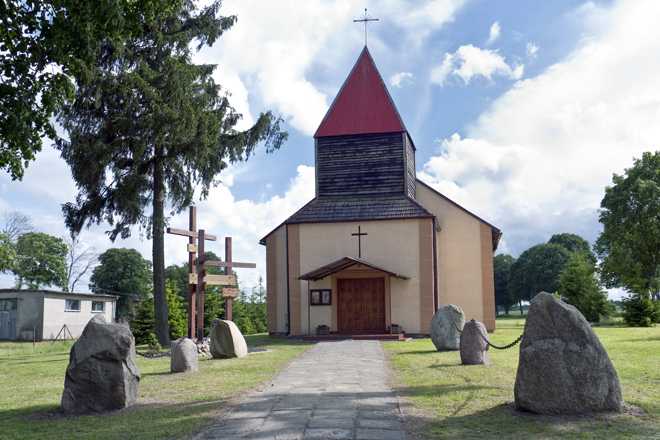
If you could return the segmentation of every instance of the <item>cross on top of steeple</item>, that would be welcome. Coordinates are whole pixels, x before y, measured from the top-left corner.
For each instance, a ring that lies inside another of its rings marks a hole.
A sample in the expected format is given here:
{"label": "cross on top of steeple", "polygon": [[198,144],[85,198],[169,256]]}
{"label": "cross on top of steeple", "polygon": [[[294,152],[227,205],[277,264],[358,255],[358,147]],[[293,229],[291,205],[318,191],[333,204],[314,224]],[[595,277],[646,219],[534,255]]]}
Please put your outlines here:
{"label": "cross on top of steeple", "polygon": [[364,25],[364,30],[365,46],[367,46],[367,26],[368,22],[376,21],[380,21],[379,20],[378,18],[370,18],[367,13],[367,8],[365,8],[364,11],[364,17],[361,19],[354,19],[353,22],[356,23],[363,23]]}

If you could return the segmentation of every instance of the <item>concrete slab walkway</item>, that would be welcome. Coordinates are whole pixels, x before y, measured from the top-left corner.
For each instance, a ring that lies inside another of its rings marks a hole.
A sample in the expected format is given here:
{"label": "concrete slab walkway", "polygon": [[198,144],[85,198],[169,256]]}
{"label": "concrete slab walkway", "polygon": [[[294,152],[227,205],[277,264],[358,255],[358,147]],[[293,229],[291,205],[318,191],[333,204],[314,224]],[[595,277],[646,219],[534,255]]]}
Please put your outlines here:
{"label": "concrete slab walkway", "polygon": [[320,342],[294,361],[276,377],[268,387],[261,391],[255,391],[231,407],[226,415],[214,425],[197,435],[195,439],[253,439],[302,440],[313,439],[400,440],[405,439],[399,400],[388,384],[389,371],[383,350],[378,341],[349,341]]}

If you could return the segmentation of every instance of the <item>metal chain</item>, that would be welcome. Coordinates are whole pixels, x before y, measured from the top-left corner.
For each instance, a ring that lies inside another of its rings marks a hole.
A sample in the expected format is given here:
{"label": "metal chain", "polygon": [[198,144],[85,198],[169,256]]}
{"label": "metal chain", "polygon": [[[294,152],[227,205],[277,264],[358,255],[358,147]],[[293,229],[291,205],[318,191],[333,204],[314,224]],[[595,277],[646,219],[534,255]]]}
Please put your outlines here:
{"label": "metal chain", "polygon": [[[493,344],[485,337],[479,332],[478,331],[479,336],[491,347],[495,349],[502,350],[510,348],[514,346],[519,343],[522,339],[524,335],[524,333],[523,333],[517,338],[512,342],[506,345],[502,346],[500,346]],[[455,321],[452,320],[452,323],[455,328],[459,333],[460,334],[464,333],[463,332],[462,330],[458,328]]]}

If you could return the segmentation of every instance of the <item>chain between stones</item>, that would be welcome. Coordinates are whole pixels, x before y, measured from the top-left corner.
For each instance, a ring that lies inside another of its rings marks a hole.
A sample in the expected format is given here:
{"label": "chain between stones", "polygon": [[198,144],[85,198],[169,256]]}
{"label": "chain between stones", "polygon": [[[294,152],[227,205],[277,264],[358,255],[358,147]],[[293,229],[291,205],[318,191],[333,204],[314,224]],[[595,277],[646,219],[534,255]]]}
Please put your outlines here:
{"label": "chain between stones", "polygon": [[[510,348],[518,344],[522,339],[524,335],[524,333],[523,333],[517,338],[512,342],[506,345],[502,346],[498,346],[494,344],[493,344],[485,337],[479,332],[478,331],[479,336],[491,347],[495,349],[502,350]],[[459,333],[460,334],[462,334],[462,330],[458,328],[458,327],[454,321],[452,319],[452,323],[455,328]]]}

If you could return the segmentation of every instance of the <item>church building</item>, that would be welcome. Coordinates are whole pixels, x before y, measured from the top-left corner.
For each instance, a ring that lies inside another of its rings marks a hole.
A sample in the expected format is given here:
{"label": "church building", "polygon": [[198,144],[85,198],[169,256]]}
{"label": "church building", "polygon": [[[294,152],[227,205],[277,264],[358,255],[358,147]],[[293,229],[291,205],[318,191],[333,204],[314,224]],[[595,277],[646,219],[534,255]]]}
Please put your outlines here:
{"label": "church building", "polygon": [[489,331],[495,330],[495,312],[493,255],[501,235],[500,230],[416,178],[415,145],[402,120],[366,45],[314,135],[316,160],[315,197],[261,240],[267,251],[267,312],[269,333],[294,336],[315,335],[319,326],[327,326],[332,334],[386,334],[397,328],[409,335],[429,335],[431,319],[439,306],[456,303],[464,310],[466,318],[483,322]]}

